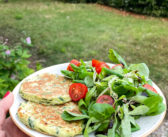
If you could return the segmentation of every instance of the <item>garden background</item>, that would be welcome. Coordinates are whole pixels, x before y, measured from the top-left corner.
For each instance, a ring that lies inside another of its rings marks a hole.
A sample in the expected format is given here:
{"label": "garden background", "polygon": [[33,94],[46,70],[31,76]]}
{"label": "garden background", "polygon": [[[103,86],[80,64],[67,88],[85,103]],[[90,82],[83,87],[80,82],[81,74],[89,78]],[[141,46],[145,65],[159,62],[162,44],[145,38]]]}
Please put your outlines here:
{"label": "garden background", "polygon": [[[74,58],[79,59],[90,60],[93,58],[108,62],[110,62],[107,55],[110,48],[114,49],[122,55],[128,63],[139,63],[143,62],[147,64],[150,70],[150,76],[153,81],[158,84],[168,100],[168,71],[167,73],[168,65],[168,19],[163,17],[168,16],[167,8],[168,10],[168,2],[164,0],[158,4],[156,0],[152,0],[153,4],[145,2],[136,4],[129,3],[123,0],[116,4],[116,0],[110,1],[63,1],[65,2],[50,0],[9,0],[7,3],[2,0],[0,2],[0,44],[6,44],[12,52],[19,45],[20,50],[13,60],[3,60],[3,55],[1,55],[0,76],[0,82],[1,98],[6,89],[11,90],[17,82],[33,71],[33,69],[37,70],[52,65],[67,62]],[[168,122],[166,120],[162,127],[156,132],[150,136],[164,136],[168,135]],[[12,68],[17,65],[13,61],[22,57],[22,62],[18,66],[20,67]],[[10,88],[7,84],[3,84],[3,79],[6,79],[7,83],[11,83]],[[26,38],[30,37],[31,43],[26,43]],[[6,74],[5,70],[10,69],[10,74]],[[0,48],[0,51],[8,50],[6,46],[4,49]],[[149,14],[147,15],[139,15],[135,13]],[[32,70],[27,68],[28,63]],[[95,3],[85,3],[83,2],[97,2]],[[27,58],[31,63],[27,62]],[[124,10],[130,11],[129,12],[123,11]],[[120,9],[112,8],[116,7]]]}

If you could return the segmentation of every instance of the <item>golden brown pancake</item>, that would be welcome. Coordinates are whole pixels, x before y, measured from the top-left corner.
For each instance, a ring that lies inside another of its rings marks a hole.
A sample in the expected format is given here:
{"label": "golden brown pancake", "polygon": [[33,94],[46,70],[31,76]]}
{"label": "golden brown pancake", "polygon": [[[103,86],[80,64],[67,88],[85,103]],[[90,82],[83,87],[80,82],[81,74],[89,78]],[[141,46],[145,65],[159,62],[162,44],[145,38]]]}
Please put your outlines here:
{"label": "golden brown pancake", "polygon": [[64,110],[70,111],[71,112],[80,114],[80,112],[77,105],[75,103],[71,102],[63,104],[64,105],[48,106],[45,105],[29,102],[25,103],[22,103],[19,108],[17,114],[20,121],[30,128],[48,135],[63,137],[71,137],[80,134],[82,134],[83,126],[83,122],[81,121],[68,122],[63,120],[61,117],[61,113],[62,114]]}
{"label": "golden brown pancake", "polygon": [[43,74],[37,75],[29,79],[26,79],[22,84],[20,88],[20,92],[19,92],[22,97],[27,100],[30,101],[42,104],[49,105],[62,104],[71,101],[71,99],[69,95],[69,87],[72,83],[71,80],[68,79],[62,76],[54,74],[45,73]]}

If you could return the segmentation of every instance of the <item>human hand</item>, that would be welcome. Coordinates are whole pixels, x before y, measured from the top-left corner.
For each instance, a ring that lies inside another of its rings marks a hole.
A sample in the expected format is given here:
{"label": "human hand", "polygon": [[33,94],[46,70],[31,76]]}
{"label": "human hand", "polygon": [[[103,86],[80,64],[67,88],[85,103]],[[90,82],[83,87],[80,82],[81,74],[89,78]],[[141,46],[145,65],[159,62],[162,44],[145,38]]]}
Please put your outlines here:
{"label": "human hand", "polygon": [[19,129],[17,127],[13,122],[10,117],[6,119],[6,115],[9,109],[13,103],[14,99],[13,94],[9,92],[7,92],[2,100],[0,100],[0,137],[29,137],[25,134]]}

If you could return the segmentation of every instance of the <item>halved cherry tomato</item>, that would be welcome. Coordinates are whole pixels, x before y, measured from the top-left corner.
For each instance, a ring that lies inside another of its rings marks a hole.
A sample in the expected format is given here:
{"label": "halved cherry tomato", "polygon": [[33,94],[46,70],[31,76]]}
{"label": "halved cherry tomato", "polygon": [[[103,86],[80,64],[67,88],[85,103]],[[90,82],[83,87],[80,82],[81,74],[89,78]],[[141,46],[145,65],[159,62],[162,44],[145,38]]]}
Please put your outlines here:
{"label": "halved cherry tomato", "polygon": [[147,84],[144,84],[143,87],[145,87],[145,88],[150,90],[156,93],[157,93],[156,89],[154,89],[151,85]]}
{"label": "halved cherry tomato", "polygon": [[105,67],[109,69],[111,68],[104,62],[98,61],[100,60],[92,59],[92,66],[96,68],[96,72],[99,74],[101,71],[103,67]]}
{"label": "halved cherry tomato", "polygon": [[104,62],[100,62],[96,67],[96,72],[99,74],[101,71],[103,67],[105,67],[109,69],[111,68]]}
{"label": "halved cherry tomato", "polygon": [[71,59],[69,66],[68,64],[67,70],[72,71],[74,71],[70,64],[73,64],[77,66],[80,66],[80,62],[78,60],[74,59],[72,61]]}
{"label": "halved cherry tomato", "polygon": [[118,66],[124,67],[123,66],[122,64],[117,64],[111,67],[111,69],[113,69]]}
{"label": "halved cherry tomato", "polygon": [[79,83],[74,83],[70,86],[69,90],[69,94],[72,100],[74,101],[78,101],[83,98],[85,98],[86,94],[88,91],[88,89],[86,85]]}
{"label": "halved cherry tomato", "polygon": [[112,105],[114,104],[114,100],[108,95],[101,95],[100,98],[99,96],[96,102],[96,103],[100,103],[103,104],[104,103]]}
{"label": "halved cherry tomato", "polygon": [[101,62],[99,60],[93,59],[92,60],[92,65],[93,67],[97,67],[97,65]]}

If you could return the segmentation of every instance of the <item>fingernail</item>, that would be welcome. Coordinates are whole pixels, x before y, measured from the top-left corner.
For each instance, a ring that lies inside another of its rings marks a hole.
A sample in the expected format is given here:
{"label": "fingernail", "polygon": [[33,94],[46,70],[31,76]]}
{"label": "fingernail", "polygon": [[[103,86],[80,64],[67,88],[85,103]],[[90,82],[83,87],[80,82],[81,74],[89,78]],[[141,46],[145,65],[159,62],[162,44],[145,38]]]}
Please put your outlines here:
{"label": "fingernail", "polygon": [[7,97],[10,93],[10,91],[7,91],[3,98]]}

